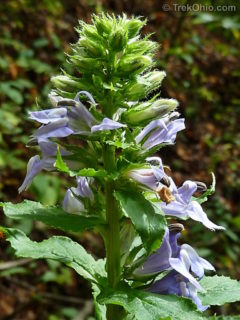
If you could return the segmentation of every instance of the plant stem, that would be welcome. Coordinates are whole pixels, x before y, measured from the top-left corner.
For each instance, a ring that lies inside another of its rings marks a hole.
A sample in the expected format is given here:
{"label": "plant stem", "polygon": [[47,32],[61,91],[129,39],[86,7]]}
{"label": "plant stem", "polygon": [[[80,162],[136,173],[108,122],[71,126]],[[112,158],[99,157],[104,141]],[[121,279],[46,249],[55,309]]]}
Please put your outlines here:
{"label": "plant stem", "polygon": [[[110,177],[106,181],[105,189],[106,209],[106,216],[108,227],[107,231],[106,244],[107,271],[108,277],[108,284],[110,288],[116,288],[120,279],[121,272],[120,263],[120,232],[119,211],[117,202],[114,196],[114,183]],[[106,145],[103,148],[103,156],[105,169],[108,171],[109,175],[116,170],[115,150],[114,146]],[[107,305],[107,320],[115,320],[120,319],[120,313],[119,306],[113,305]]]}

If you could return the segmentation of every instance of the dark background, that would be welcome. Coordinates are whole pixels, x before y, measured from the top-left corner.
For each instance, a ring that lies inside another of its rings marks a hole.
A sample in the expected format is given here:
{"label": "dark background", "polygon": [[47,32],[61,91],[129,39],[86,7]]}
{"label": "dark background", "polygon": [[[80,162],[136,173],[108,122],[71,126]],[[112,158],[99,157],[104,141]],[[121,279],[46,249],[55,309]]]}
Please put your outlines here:
{"label": "dark background", "polygon": [[[186,117],[186,130],[178,135],[176,146],[164,148],[161,154],[165,163],[171,166],[172,174],[179,185],[186,179],[199,180],[211,184],[211,171],[215,172],[217,181],[217,191],[203,207],[215,223],[226,226],[226,232],[211,232],[197,223],[187,222],[184,240],[198,249],[199,253],[214,264],[218,273],[240,279],[240,268],[239,264],[240,252],[239,240],[240,222],[239,168],[240,140],[239,123],[240,117],[240,66],[239,62],[240,32],[239,6],[237,1],[189,1],[129,0],[123,1],[47,0],[41,1],[9,0],[0,2],[0,197],[1,201],[19,202],[24,198],[40,201],[45,204],[54,204],[62,200],[64,192],[64,178],[53,174],[41,174],[34,181],[29,191],[18,196],[17,189],[24,178],[27,160],[35,153],[25,147],[28,137],[35,128],[35,124],[27,120],[27,111],[35,109],[48,108],[47,95],[51,88],[50,77],[60,73],[60,67],[68,68],[64,52],[69,52],[70,48],[69,43],[77,42],[77,35],[74,29],[80,19],[90,22],[91,13],[110,12],[144,16],[149,20],[143,33],[153,33],[152,39],[162,44],[157,54],[158,68],[166,70],[167,76],[161,89],[162,96],[179,99],[180,105],[179,111]],[[77,278],[74,272],[56,262],[48,261],[28,261],[23,265],[14,264],[10,269],[7,263],[15,259],[13,253],[2,238],[0,250],[0,319],[29,320],[42,319],[54,320],[67,319],[82,320],[91,310],[91,292],[86,282]],[[2,225],[17,226],[38,240],[60,233],[39,223],[32,224],[27,221],[19,223],[6,220],[1,213],[0,220]],[[80,236],[73,235],[74,239],[81,242],[88,250],[99,257],[104,255],[102,242],[96,234],[87,232]],[[232,305],[214,309],[219,314],[236,314],[240,311],[236,303]],[[196,5],[224,6],[221,11],[205,12],[204,6],[198,11]],[[174,4],[195,4],[195,10],[174,10]],[[227,10],[226,6],[235,5],[236,11]],[[164,4],[169,6],[170,10],[166,11]]]}

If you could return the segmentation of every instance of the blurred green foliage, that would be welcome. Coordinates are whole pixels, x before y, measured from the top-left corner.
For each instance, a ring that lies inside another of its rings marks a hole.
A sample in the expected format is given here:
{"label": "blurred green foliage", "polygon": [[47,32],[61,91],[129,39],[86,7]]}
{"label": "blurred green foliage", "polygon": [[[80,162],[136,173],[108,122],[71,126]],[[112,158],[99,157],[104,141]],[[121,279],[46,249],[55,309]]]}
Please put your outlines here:
{"label": "blurred green foliage", "polygon": [[[51,205],[61,201],[64,191],[65,180],[43,173],[35,179],[29,191],[22,196],[17,194],[17,189],[23,180],[27,161],[36,151],[25,148],[29,136],[35,128],[33,123],[27,120],[27,114],[29,110],[45,108],[48,104],[47,97],[51,87],[50,78],[59,73],[60,68],[70,72],[64,52],[70,52],[69,43],[76,43],[77,37],[73,27],[77,25],[78,18],[88,21],[92,12],[111,11],[118,13],[141,15],[150,19],[145,32],[153,32],[152,38],[162,44],[157,56],[158,67],[168,73],[161,89],[164,96],[178,99],[180,103],[179,111],[185,115],[187,130],[181,134],[174,148],[163,149],[160,154],[171,166],[179,184],[189,178],[210,183],[210,172],[214,170],[217,180],[217,191],[205,207],[206,213],[217,223],[226,227],[228,231],[221,233],[204,232],[200,225],[190,225],[189,232],[185,234],[185,240],[199,249],[201,254],[211,260],[220,274],[227,273],[234,277],[240,277],[239,257],[240,207],[239,191],[240,181],[240,97],[239,93],[240,81],[240,3],[232,0],[225,2],[221,0],[197,1],[203,5],[235,5],[236,11],[197,12],[193,11],[174,11],[173,3],[192,5],[194,1],[176,1],[140,0],[123,1],[45,0],[41,1],[19,0],[9,0],[0,3],[0,165],[0,200],[18,202],[24,197]],[[49,273],[42,273],[41,278],[48,286],[52,283],[70,285],[71,275],[65,270],[51,264]],[[58,311],[53,310],[41,319],[73,319],[76,315],[76,308],[71,306]],[[7,276],[21,274],[28,276],[30,267],[19,267],[10,270]],[[35,227],[24,222],[20,227],[28,233]],[[49,232],[37,224],[34,229],[41,238],[41,232]],[[170,5],[171,10],[166,12],[162,9],[165,2]],[[89,242],[94,242],[94,237],[89,237]],[[8,225],[12,225],[13,221],[7,221]],[[227,306],[225,312],[231,312]]]}

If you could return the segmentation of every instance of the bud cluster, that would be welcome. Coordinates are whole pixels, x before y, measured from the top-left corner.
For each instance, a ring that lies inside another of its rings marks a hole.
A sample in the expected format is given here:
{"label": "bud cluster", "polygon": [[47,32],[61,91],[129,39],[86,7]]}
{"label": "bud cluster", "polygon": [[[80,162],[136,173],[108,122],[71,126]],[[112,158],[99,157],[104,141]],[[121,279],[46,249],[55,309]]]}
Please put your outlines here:
{"label": "bud cluster", "polygon": [[[92,25],[80,22],[80,26],[75,29],[79,35],[79,41],[72,46],[72,53],[68,57],[68,61],[74,68],[78,77],[64,73],[64,75],[53,77],[52,81],[59,94],[66,97],[73,98],[77,91],[84,90],[91,92],[94,98],[102,108],[103,113],[107,115],[112,114],[119,108],[129,108],[128,101],[137,102],[156,90],[160,86],[162,81],[165,76],[165,72],[156,70],[150,71],[155,65],[153,57],[158,47],[157,43],[152,41],[147,37],[140,38],[140,31],[147,22],[138,18],[128,19],[125,15],[117,17],[102,14],[101,16],[93,16]],[[163,102],[157,102],[154,106],[154,110],[149,110],[149,104],[146,105],[146,119],[150,119],[157,115],[162,115],[173,109],[173,103],[165,101],[165,107],[162,106]],[[109,111],[104,98],[103,97],[111,96],[111,101],[112,107]],[[144,104],[139,115],[140,122],[144,122],[145,118],[144,109]],[[132,120],[127,121],[129,114],[123,116],[130,125]]]}

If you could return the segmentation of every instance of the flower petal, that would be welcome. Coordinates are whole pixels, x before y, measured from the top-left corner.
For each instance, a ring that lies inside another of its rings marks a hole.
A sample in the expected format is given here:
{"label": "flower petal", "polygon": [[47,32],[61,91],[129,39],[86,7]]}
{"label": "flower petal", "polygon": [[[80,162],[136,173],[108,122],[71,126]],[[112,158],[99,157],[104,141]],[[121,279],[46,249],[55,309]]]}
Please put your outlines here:
{"label": "flower petal", "polygon": [[96,105],[96,103],[94,99],[91,94],[87,91],[80,91],[80,93],[79,91],[75,97],[75,101],[77,101],[81,103],[80,99],[79,101],[79,96],[82,95],[86,95],[93,104]]}
{"label": "flower petal", "polygon": [[188,180],[187,182],[186,180],[180,188],[178,188],[178,193],[181,198],[182,199],[184,203],[188,204],[190,202],[192,195],[196,192],[197,188],[197,184],[195,182]]}
{"label": "flower petal", "polygon": [[196,201],[192,201],[189,206],[187,210],[187,212],[188,216],[192,218],[193,220],[201,222],[203,225],[212,230],[224,230],[225,228],[221,226],[219,226],[215,224],[209,220],[206,214],[203,210],[200,204]]}
{"label": "flower petal", "polygon": [[90,198],[88,199],[93,200],[94,195],[90,187],[90,182],[92,182],[92,180],[88,178],[84,177],[77,177],[77,188],[74,188],[74,193],[79,196],[84,198],[85,197]]}
{"label": "flower petal", "polygon": [[38,173],[44,169],[45,170],[51,170],[53,167],[55,160],[53,159],[40,159],[39,155],[37,155],[29,159],[29,161],[27,167],[27,171],[26,176],[22,184],[19,188],[18,190],[20,194],[23,191],[28,189],[32,182],[34,178]]}
{"label": "flower petal", "polygon": [[114,130],[122,127],[126,127],[126,125],[120,123],[112,120],[108,118],[104,118],[102,122],[98,125],[96,125],[91,128],[91,132],[93,133],[98,131],[109,130]]}
{"label": "flower petal", "polygon": [[190,263],[188,256],[185,255],[184,252],[181,252],[181,258],[171,258],[170,257],[169,262],[172,268],[178,272],[190,281],[198,290],[203,291],[203,289],[195,278],[191,275],[189,271]]}
{"label": "flower petal", "polygon": [[197,295],[197,290],[195,286],[190,283],[188,285],[189,293],[189,297],[193,300],[197,307],[200,311],[204,311],[209,308],[209,305],[203,306],[201,301]]}
{"label": "flower petal", "polygon": [[170,272],[160,280],[154,282],[148,290],[149,291],[153,293],[160,294],[171,294],[180,295],[180,292],[179,283],[177,280],[178,273],[174,270]]}
{"label": "flower petal", "polygon": [[188,256],[190,260],[191,264],[191,269],[194,274],[200,278],[202,278],[204,274],[204,269],[215,271],[215,268],[206,260],[200,257],[197,253],[192,247],[187,244],[183,244],[181,247],[181,253],[183,249]]}
{"label": "flower petal", "polygon": [[177,132],[182,130],[185,128],[184,119],[177,119],[173,121],[171,121],[166,125],[163,120],[162,122],[162,126],[158,129],[153,131],[143,145],[143,148],[148,150],[159,144],[164,143],[171,143],[171,144],[175,142]]}
{"label": "flower petal", "polygon": [[183,218],[187,216],[186,209],[186,205],[183,204],[177,201],[173,201],[168,204],[164,203],[166,202],[161,202],[161,207],[165,215],[175,216],[181,218]]}
{"label": "flower petal", "polygon": [[71,213],[78,213],[84,211],[84,207],[83,203],[74,196],[71,190],[72,189],[68,189],[65,195],[64,200],[62,206],[62,207],[66,212]]}
{"label": "flower petal", "polygon": [[157,181],[153,173],[153,170],[151,169],[135,169],[128,172],[129,177],[135,180],[141,184],[146,186],[153,190],[155,190],[157,186]]}
{"label": "flower petal", "polygon": [[67,126],[68,122],[68,119],[66,118],[64,118],[57,121],[42,126],[32,135],[38,139],[56,138],[65,137],[70,135],[74,132]]}
{"label": "flower petal", "polygon": [[157,119],[159,120],[154,120],[149,123],[136,137],[135,139],[136,143],[140,143],[146,136],[148,134],[157,127],[166,128],[165,122],[163,120]]}
{"label": "flower petal", "polygon": [[169,230],[167,229],[164,236],[161,246],[155,253],[150,256],[142,266],[135,270],[134,274],[140,275],[144,275],[148,274],[149,275],[161,272],[162,271],[169,269],[170,266],[169,261],[170,256],[171,258],[172,252],[171,247],[169,241]]}
{"label": "flower petal", "polygon": [[67,113],[67,109],[65,108],[52,108],[54,109],[50,109],[39,111],[29,112],[30,117],[29,117],[30,119],[35,120],[43,124],[46,124],[54,122],[62,119],[66,117]]}

